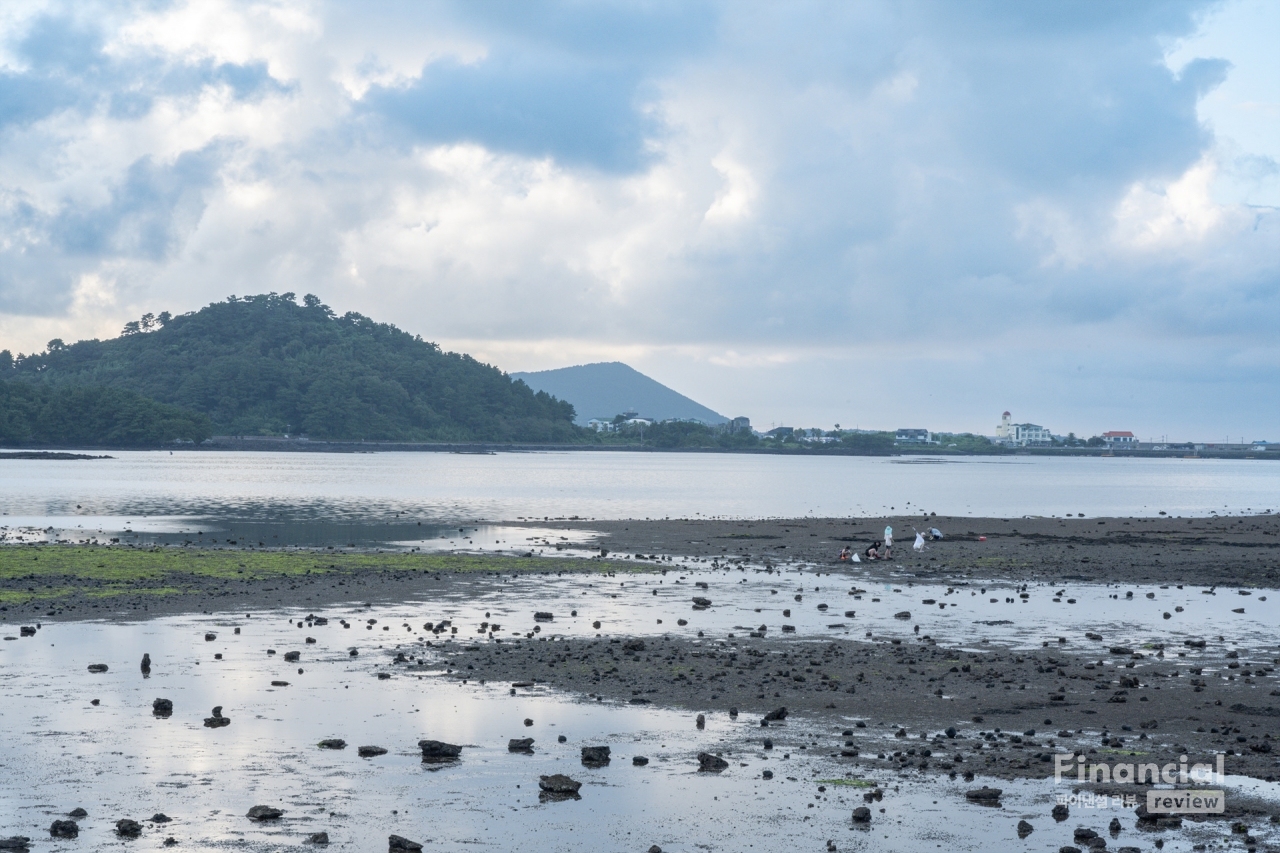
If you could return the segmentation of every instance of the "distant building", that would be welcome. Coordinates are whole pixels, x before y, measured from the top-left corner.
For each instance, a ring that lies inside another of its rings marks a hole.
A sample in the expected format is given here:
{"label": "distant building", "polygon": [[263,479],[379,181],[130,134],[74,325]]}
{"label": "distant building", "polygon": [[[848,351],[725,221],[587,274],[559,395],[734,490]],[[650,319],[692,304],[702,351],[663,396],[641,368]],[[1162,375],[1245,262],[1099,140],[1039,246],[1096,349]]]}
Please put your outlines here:
{"label": "distant building", "polygon": [[587,426],[591,429],[598,432],[611,432],[616,429],[612,421],[594,418],[589,420]]}
{"label": "distant building", "polygon": [[1101,437],[1106,444],[1111,445],[1129,445],[1137,443],[1137,439],[1133,433],[1129,431],[1109,431],[1103,433]]}
{"label": "distant building", "polygon": [[926,429],[898,429],[895,434],[895,443],[920,444],[927,444],[933,441],[930,431]]}
{"label": "distant building", "polygon": [[1015,424],[1011,422],[1011,413],[1007,411],[1002,414],[1002,420],[996,431],[997,442],[1010,446],[1022,447],[1033,446],[1047,446],[1052,444],[1053,439],[1050,430],[1042,426],[1029,423]]}
{"label": "distant building", "polygon": [[751,432],[751,424],[749,418],[744,416],[734,417],[727,425],[728,432]]}
{"label": "distant building", "polygon": [[777,427],[766,432],[765,435],[780,439],[789,437],[795,432],[794,428],[782,426],[784,427]]}

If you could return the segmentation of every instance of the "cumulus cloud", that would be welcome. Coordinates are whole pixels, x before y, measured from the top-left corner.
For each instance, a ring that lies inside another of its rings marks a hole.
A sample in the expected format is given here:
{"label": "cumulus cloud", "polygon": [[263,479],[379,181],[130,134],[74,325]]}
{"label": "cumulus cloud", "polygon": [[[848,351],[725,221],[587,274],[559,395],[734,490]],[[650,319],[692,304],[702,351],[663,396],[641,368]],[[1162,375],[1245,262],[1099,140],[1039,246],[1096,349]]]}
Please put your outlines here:
{"label": "cumulus cloud", "polygon": [[[1062,431],[1128,427],[1088,420],[1110,416],[1147,431],[1269,425],[1277,410],[1212,391],[1200,409],[1171,392],[1144,399],[1164,364],[1192,380],[1217,363],[1226,389],[1278,374],[1279,249],[1275,209],[1221,198],[1223,180],[1270,179],[1274,153],[1224,145],[1198,111],[1241,66],[1222,42],[1199,54],[1193,46],[1217,7],[1203,3],[576,3],[405,2],[368,7],[313,0],[171,2],[156,4],[8,4],[0,22],[0,345],[31,350],[50,338],[98,334],[146,311],[189,310],[233,292],[313,291],[340,310],[358,310],[518,370],[621,357],[720,409],[777,421],[895,426],[898,419],[989,431],[987,411],[1013,407]],[[946,393],[902,393],[945,381]]]}

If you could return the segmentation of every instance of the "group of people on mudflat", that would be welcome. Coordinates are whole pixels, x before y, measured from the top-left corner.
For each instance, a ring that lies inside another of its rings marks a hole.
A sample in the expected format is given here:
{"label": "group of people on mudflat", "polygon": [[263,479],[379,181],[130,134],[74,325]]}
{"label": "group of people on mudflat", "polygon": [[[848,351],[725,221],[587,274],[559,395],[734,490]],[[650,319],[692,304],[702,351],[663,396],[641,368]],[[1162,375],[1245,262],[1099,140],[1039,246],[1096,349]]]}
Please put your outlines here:
{"label": "group of people on mudflat", "polygon": [[[893,535],[893,526],[886,526],[883,539],[873,541],[860,555],[854,552],[850,546],[846,546],[838,553],[837,562],[855,562],[892,559]],[[937,527],[930,527],[924,534],[917,530],[913,549],[917,551],[924,551],[926,540],[940,540],[944,537],[942,533]]]}

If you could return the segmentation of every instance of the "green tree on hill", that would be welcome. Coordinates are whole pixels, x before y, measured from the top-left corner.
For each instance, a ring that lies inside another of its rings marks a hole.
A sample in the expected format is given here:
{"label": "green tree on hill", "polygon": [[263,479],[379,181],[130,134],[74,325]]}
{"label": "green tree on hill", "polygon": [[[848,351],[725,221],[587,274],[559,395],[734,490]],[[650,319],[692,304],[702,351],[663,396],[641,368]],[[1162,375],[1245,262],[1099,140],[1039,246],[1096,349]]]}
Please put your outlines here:
{"label": "green tree on hill", "polygon": [[17,379],[58,387],[68,385],[119,388],[208,417],[215,432],[235,435],[296,434],[332,439],[560,442],[579,438],[572,406],[511,379],[504,373],[465,354],[445,353],[436,344],[353,312],[339,316],[312,295],[297,305],[293,294],[268,294],[229,299],[181,316],[147,314],[114,339],[82,341],[16,359],[7,374]]}

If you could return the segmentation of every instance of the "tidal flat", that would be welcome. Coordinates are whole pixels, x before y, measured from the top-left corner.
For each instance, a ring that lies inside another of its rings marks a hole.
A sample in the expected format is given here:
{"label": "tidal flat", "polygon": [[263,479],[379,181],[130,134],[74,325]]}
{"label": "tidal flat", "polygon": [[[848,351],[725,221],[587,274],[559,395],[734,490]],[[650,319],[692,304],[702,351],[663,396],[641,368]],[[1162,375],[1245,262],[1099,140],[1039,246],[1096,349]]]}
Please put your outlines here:
{"label": "tidal flat", "polygon": [[[512,848],[533,832],[557,849],[1054,850],[1104,838],[1109,848],[1191,850],[1276,843],[1271,816],[1280,812],[1280,667],[1271,516],[1143,522],[1134,519],[1040,520],[933,519],[946,538],[874,563],[837,562],[833,546],[875,534],[882,519],[599,523],[558,551],[512,540],[508,553],[29,545],[0,548],[0,678],[5,766],[30,768],[0,783],[1,836],[30,837],[30,850],[116,843],[115,820],[137,819],[147,845],[173,838],[180,849],[285,850],[324,831],[334,849],[382,850],[392,833],[431,849]],[[1053,783],[1054,755],[1115,762],[1225,762],[1226,815],[1153,823],[1113,796],[1144,798],[1148,786]],[[580,781],[579,800],[539,797],[539,775]],[[419,740],[462,746],[457,760],[424,763]],[[48,829],[80,806],[80,841],[53,838]],[[608,745],[610,764],[583,765],[581,747]],[[257,804],[283,812],[265,823],[244,816]],[[1050,815],[1062,796],[1074,797],[1067,819]],[[985,787],[1003,792],[993,803],[968,795]],[[154,714],[156,698],[174,703],[170,716]],[[531,736],[531,752],[509,746]]]}

